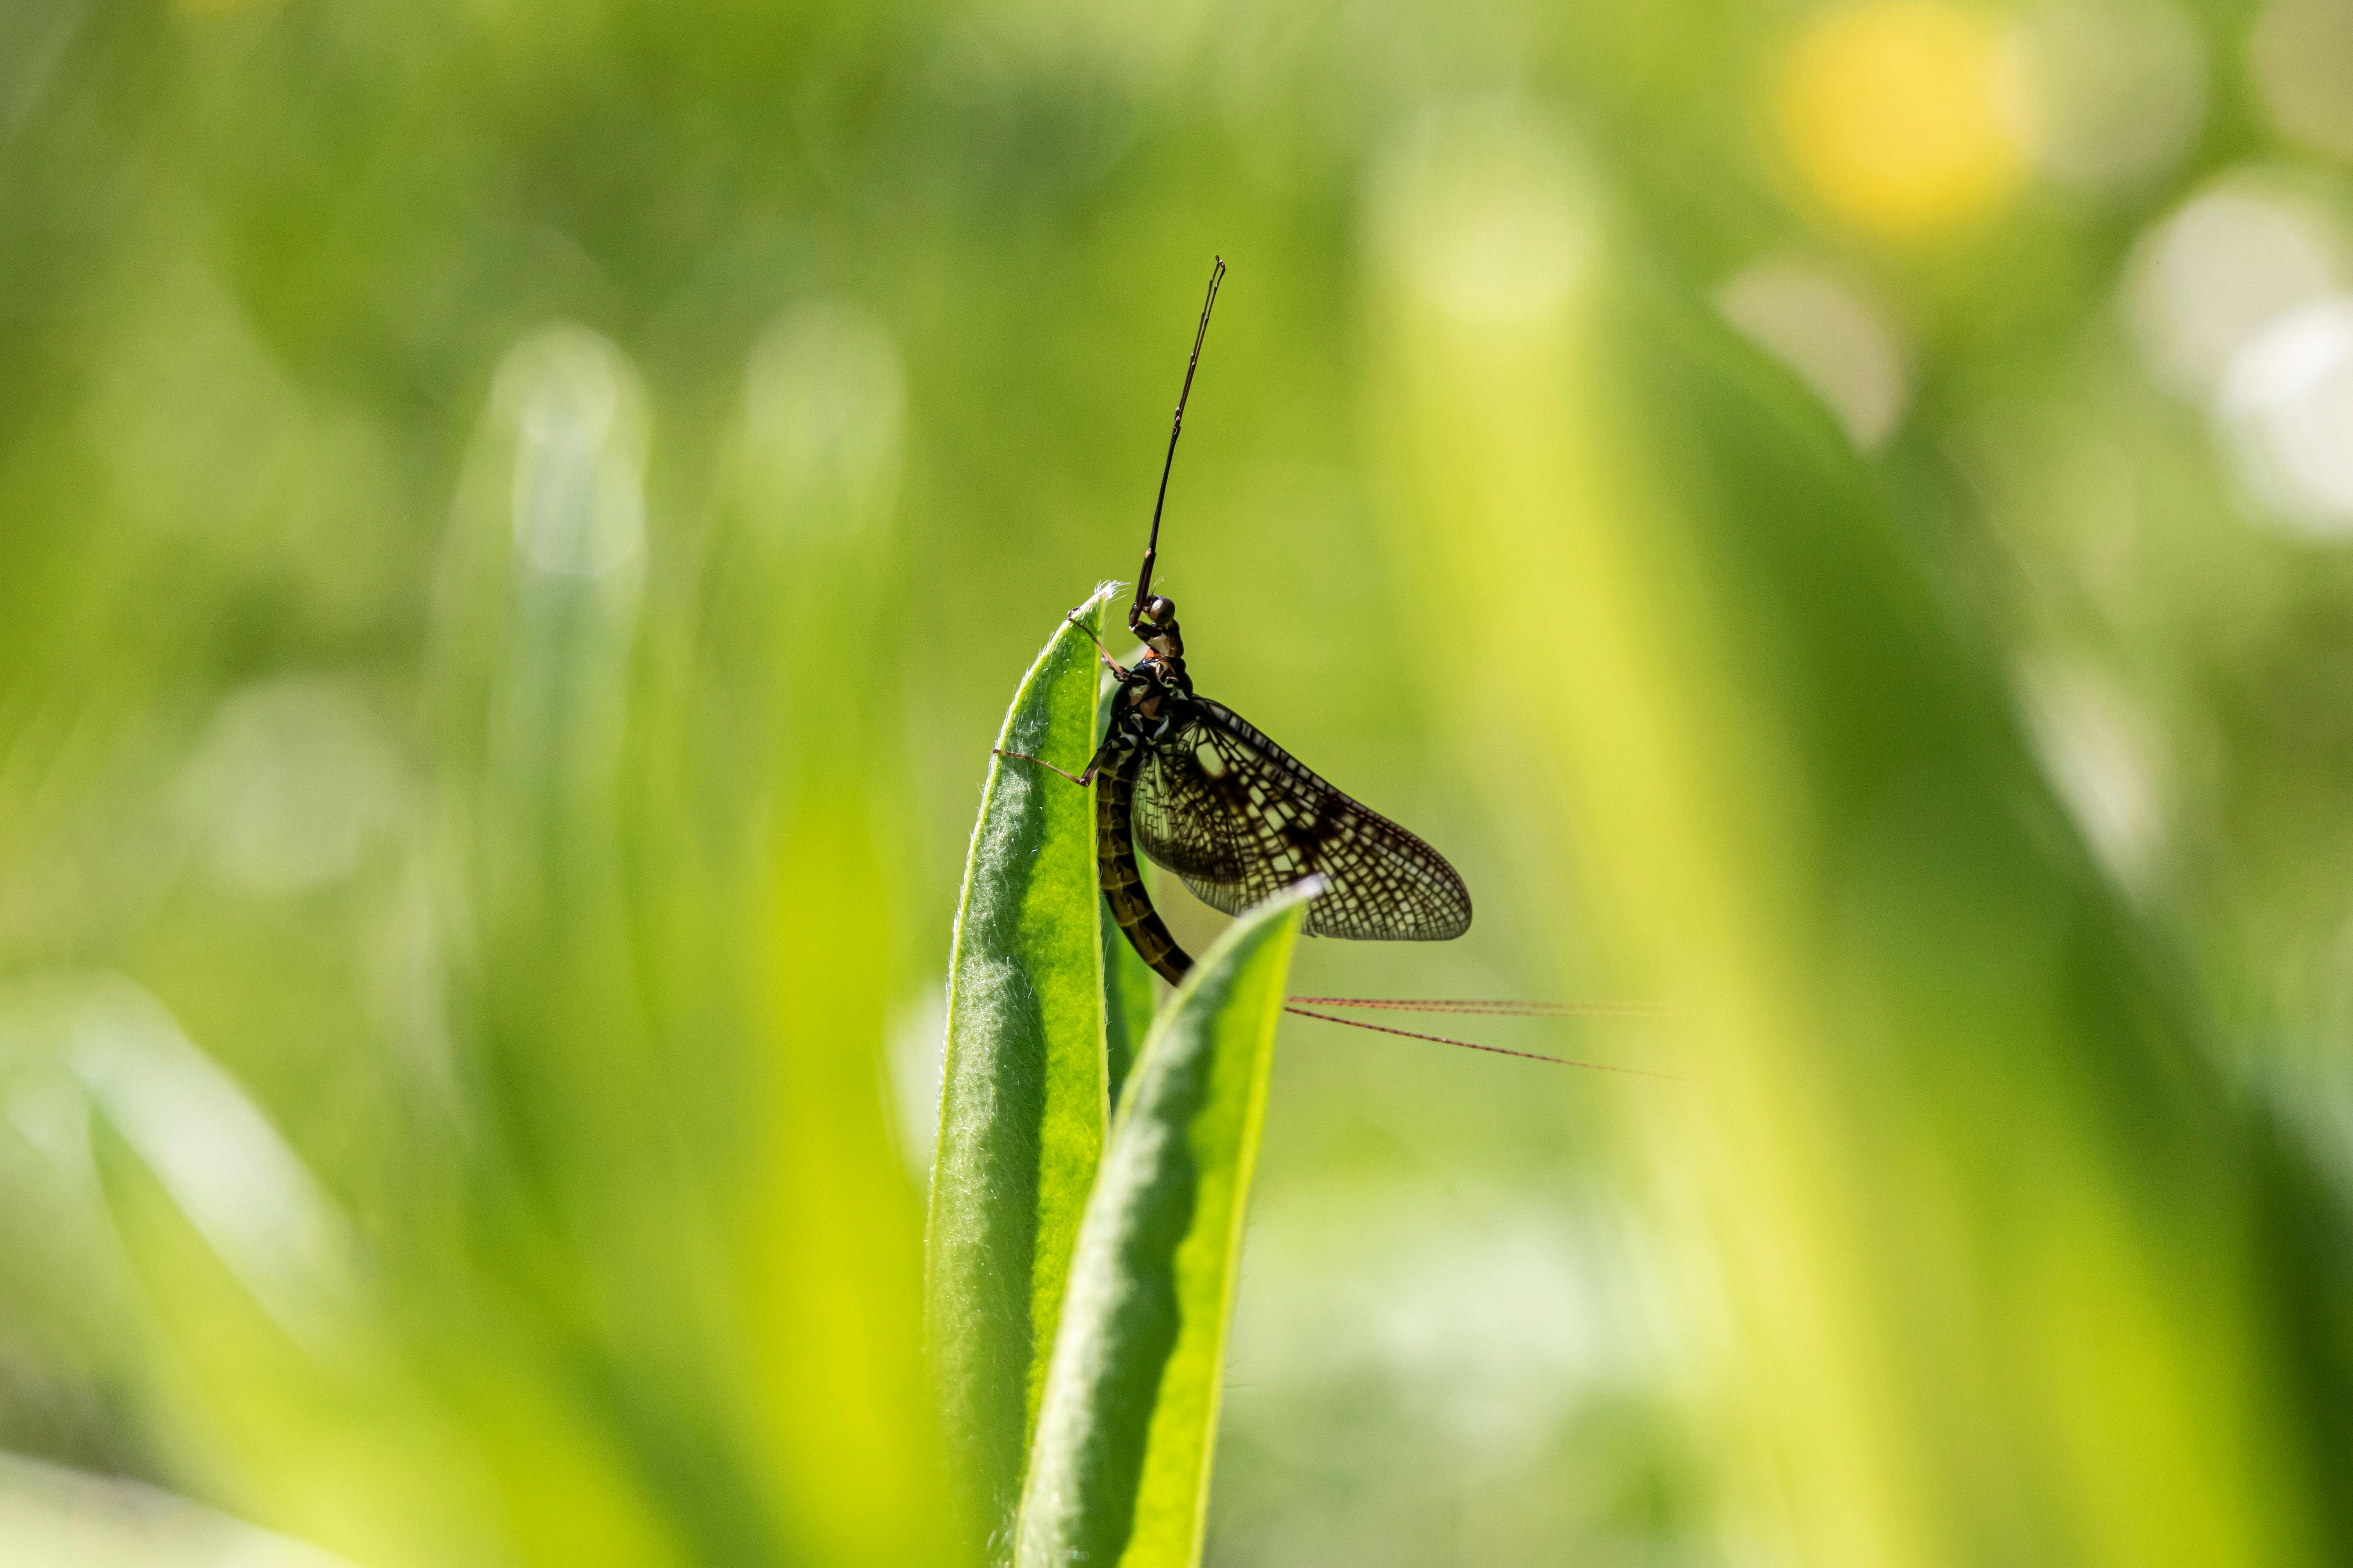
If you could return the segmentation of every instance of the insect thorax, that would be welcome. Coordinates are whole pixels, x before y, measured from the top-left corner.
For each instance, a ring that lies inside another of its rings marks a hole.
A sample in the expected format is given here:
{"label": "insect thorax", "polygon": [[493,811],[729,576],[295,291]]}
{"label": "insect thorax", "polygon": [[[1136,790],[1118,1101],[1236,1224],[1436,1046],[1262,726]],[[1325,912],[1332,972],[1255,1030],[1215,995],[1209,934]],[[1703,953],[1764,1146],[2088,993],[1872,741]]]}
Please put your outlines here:
{"label": "insect thorax", "polygon": [[1111,734],[1115,743],[1145,744],[1164,739],[1185,722],[1192,688],[1181,658],[1149,653],[1128,672],[1115,699]]}

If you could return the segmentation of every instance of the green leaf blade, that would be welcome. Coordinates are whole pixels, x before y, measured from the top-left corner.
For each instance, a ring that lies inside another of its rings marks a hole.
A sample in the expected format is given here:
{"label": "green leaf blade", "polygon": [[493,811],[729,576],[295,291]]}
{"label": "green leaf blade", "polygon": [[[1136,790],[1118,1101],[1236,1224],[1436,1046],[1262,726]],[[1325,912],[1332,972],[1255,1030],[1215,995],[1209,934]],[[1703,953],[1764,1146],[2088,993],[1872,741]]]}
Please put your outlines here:
{"label": "green leaf blade", "polygon": [[[964,1466],[964,1482],[976,1522],[995,1537],[1010,1526],[1077,1230],[1101,1152],[1107,1111],[1100,939],[1092,795],[1032,763],[995,757],[973,837],[952,952],[946,1050],[928,1232],[926,1300],[932,1350],[948,1436]],[[1079,770],[1094,747],[1098,692],[1093,637],[1112,591],[1106,584],[1050,640],[1019,686],[997,744]]]}
{"label": "green leaf blade", "polygon": [[1101,916],[1104,989],[1108,1103],[1116,1111],[1125,1083],[1137,1060],[1156,1009],[1155,975],[1138,954],[1112,916],[1106,900]]}
{"label": "green leaf blade", "polygon": [[1297,888],[1243,914],[1208,953],[1155,1024],[1122,1105],[1081,1233],[1033,1447],[1016,1543],[1021,1568],[1081,1562],[1141,1568],[1187,1568],[1198,1560],[1247,1194],[1262,1123],[1273,1037],[1284,999],[1288,967],[1312,889]]}

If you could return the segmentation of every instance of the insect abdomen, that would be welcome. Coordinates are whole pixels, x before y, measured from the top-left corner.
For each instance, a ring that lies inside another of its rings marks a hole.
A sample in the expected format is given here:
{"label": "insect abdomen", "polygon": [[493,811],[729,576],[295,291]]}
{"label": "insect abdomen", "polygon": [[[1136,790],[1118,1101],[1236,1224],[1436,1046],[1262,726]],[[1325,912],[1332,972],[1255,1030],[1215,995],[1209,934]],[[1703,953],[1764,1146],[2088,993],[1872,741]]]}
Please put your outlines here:
{"label": "insect abdomen", "polygon": [[1119,753],[1115,764],[1099,776],[1097,792],[1099,880],[1115,921],[1144,962],[1173,985],[1180,983],[1194,962],[1176,942],[1149,900],[1134,851],[1131,815],[1134,786],[1145,754],[1139,747]]}

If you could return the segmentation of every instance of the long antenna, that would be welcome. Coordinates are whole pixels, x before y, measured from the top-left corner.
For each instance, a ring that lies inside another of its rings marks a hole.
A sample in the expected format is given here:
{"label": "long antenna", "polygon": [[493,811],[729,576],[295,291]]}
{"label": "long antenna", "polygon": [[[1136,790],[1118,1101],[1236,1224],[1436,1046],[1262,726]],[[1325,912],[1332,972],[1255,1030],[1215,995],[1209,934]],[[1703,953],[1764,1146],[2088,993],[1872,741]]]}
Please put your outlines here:
{"label": "long antenna", "polygon": [[1130,630],[1136,628],[1142,606],[1148,596],[1156,553],[1157,535],[1183,416],[1217,294],[1227,268],[1219,256],[1215,258],[1203,309],[1174,416],[1171,434],[1153,514],[1150,533],[1128,619]]}

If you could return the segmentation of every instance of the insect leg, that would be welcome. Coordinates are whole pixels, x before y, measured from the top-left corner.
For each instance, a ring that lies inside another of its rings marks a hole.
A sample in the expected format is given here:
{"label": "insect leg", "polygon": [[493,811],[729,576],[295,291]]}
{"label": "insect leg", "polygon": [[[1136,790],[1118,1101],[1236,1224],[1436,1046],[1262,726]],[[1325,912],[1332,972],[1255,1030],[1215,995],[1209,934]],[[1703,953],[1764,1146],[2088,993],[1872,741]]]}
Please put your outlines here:
{"label": "insect leg", "polygon": [[1034,763],[1082,787],[1091,784],[1103,763],[1104,752],[1101,749],[1090,761],[1083,773],[1074,774],[1038,757],[1000,748],[992,748],[994,754]]}
{"label": "insect leg", "polygon": [[1116,676],[1124,679],[1132,673],[1129,669],[1120,665],[1111,655],[1100,637],[1082,618],[1084,609],[1083,605],[1070,611],[1066,618],[1069,624],[1086,633],[1096,647],[1103,663]]}

